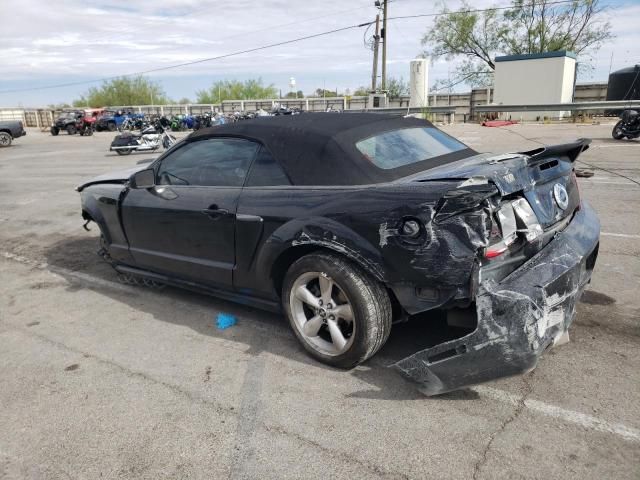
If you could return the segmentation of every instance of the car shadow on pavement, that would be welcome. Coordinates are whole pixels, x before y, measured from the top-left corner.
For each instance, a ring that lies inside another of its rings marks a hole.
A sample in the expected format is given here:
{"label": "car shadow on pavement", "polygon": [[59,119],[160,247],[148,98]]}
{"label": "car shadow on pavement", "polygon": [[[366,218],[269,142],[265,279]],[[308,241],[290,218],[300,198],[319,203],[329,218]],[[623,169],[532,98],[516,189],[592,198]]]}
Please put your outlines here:
{"label": "car shadow on pavement", "polygon": [[[400,359],[450,338],[444,317],[438,314],[424,315],[413,318],[409,321],[394,325],[388,342],[371,360],[349,371],[338,370],[321,364],[310,358],[299,344],[283,315],[272,313],[205,295],[171,287],[159,290],[143,286],[121,284],[115,271],[97,255],[98,246],[97,237],[92,233],[85,237],[69,237],[52,244],[43,251],[49,269],[64,278],[68,283],[67,290],[75,292],[87,288],[106,296],[117,302],[124,303],[161,321],[188,327],[199,334],[241,343],[250,347],[245,353],[258,356],[264,351],[301,363],[353,376],[370,387],[350,393],[348,397],[385,400],[424,400],[425,396],[418,390],[417,386],[401,377],[390,365]],[[238,318],[238,325],[221,331],[215,326],[217,313],[231,314]],[[463,391],[441,396],[436,398],[468,400],[476,397]],[[157,297],[158,301],[149,301],[149,295]],[[181,313],[175,314],[180,306],[184,306]]]}

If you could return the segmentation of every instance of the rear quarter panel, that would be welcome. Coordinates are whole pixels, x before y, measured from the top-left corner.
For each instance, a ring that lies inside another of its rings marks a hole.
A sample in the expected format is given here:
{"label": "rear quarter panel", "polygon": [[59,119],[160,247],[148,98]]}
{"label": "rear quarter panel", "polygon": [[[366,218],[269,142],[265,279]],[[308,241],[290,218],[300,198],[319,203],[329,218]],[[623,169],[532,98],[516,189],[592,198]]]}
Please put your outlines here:
{"label": "rear quarter panel", "polygon": [[[370,186],[344,187],[252,187],[244,189],[239,200],[236,246],[237,270],[233,281],[237,288],[274,294],[271,268],[277,258],[289,249],[312,245],[333,250],[357,263],[378,279],[388,284],[432,285],[437,284],[454,285],[468,281],[479,244],[487,241],[482,235],[486,219],[476,211],[452,217],[437,224],[434,220],[435,211],[445,193],[456,187],[459,181],[433,182],[393,183]],[[407,244],[397,233],[404,219],[416,218],[427,228],[423,240],[417,244]]]}

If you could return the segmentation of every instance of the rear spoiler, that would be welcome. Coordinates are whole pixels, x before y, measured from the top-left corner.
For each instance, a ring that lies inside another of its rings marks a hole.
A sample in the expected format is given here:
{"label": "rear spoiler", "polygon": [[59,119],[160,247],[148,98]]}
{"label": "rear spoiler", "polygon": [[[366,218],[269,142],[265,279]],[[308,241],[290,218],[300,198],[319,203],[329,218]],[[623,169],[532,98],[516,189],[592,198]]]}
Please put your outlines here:
{"label": "rear spoiler", "polygon": [[529,164],[537,163],[544,159],[562,156],[568,157],[571,162],[574,162],[581,153],[588,149],[592,139],[582,138],[570,143],[547,146],[528,151],[518,153],[529,157]]}

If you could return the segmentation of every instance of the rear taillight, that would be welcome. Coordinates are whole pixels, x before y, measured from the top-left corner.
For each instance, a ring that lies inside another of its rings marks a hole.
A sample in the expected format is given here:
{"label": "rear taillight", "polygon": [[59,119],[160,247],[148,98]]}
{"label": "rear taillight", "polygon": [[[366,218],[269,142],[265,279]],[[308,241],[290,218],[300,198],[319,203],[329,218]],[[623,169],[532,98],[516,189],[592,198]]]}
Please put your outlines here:
{"label": "rear taillight", "polygon": [[581,193],[580,188],[575,171],[573,169],[570,175],[571,183],[572,181],[575,186],[578,194],[578,204],[576,208],[576,211],[581,209]]}
{"label": "rear taillight", "polygon": [[523,235],[526,241],[532,241],[542,234],[543,230],[537,219],[535,214],[526,199],[520,198],[503,204],[495,213],[492,217],[492,223],[489,237],[489,244],[485,251],[485,258],[489,259],[498,257],[509,249],[509,246],[517,241],[519,233]]}
{"label": "rear taillight", "polygon": [[487,248],[485,254],[485,258],[490,259],[497,257],[504,253],[508,248],[507,246],[501,245],[502,246],[495,245],[495,246]]}
{"label": "rear taillight", "polygon": [[495,212],[491,219],[492,222],[490,234],[489,245],[486,249],[485,254],[485,258],[494,258],[507,251],[509,246],[517,240],[517,236],[516,221],[513,209],[508,203]]}

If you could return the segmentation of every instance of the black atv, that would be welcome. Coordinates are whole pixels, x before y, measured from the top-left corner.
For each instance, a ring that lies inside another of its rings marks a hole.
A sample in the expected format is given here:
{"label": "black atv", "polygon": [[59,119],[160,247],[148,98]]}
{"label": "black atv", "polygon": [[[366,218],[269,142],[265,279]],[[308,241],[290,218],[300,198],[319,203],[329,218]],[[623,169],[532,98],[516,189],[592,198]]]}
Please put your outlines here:
{"label": "black atv", "polygon": [[50,130],[52,135],[55,136],[64,130],[70,135],[78,133],[82,136],[87,135],[92,135],[94,130],[95,119],[89,116],[83,110],[75,110],[61,113],[61,114],[55,121]]}

